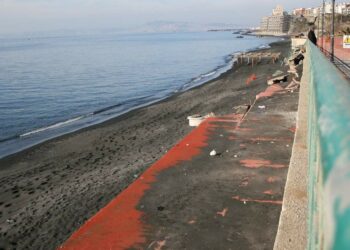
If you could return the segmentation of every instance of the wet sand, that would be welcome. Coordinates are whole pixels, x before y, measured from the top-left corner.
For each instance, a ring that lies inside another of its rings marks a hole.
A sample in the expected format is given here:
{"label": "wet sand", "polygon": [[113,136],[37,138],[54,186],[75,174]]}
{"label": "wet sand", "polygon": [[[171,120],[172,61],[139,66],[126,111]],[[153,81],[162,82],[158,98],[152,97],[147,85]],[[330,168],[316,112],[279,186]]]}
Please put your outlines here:
{"label": "wet sand", "polygon": [[[89,218],[129,185],[138,176],[192,129],[188,125],[187,116],[198,113],[203,114],[214,112],[217,116],[232,113],[232,108],[238,105],[248,104],[254,100],[256,95],[266,88],[266,79],[274,73],[280,66],[280,61],[275,64],[265,62],[257,66],[236,66],[231,70],[211,82],[153,105],[133,111],[120,117],[90,128],[49,141],[7,158],[0,160],[0,187],[2,191],[0,195],[0,248],[33,249],[55,249]],[[281,51],[283,56],[287,56],[290,46],[289,42],[280,42],[272,45],[271,51]],[[259,78],[247,87],[246,80],[253,73]]]}

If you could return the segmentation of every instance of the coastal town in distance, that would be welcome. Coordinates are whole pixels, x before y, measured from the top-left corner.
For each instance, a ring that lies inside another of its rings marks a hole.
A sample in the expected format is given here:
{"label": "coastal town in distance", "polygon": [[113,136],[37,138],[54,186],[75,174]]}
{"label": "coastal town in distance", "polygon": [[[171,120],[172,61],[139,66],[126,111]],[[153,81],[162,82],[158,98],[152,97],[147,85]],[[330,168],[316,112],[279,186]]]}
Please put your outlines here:
{"label": "coastal town in distance", "polygon": [[350,205],[348,192],[350,185],[350,2],[315,0],[280,0],[278,4],[260,0],[232,1],[218,0],[138,1],[134,0],[64,1],[13,0],[0,2],[0,250],[122,250],[126,249],[175,250],[263,250],[343,250],[350,249]]}

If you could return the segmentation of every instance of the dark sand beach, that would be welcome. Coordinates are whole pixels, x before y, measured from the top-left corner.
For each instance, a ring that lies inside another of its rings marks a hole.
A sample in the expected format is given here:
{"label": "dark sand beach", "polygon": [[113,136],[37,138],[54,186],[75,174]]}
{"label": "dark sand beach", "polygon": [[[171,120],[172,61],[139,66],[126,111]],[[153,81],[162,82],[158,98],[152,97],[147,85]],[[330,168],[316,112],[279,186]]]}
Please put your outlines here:
{"label": "dark sand beach", "polygon": [[[159,103],[133,111],[105,123],[48,141],[25,151],[0,160],[0,248],[9,249],[55,249],[62,243],[89,218],[104,206],[138,177],[142,172],[163,155],[191,129],[188,125],[187,116],[198,113],[204,115],[212,112],[218,115],[233,113],[233,107],[252,103],[258,93],[266,89],[266,79],[281,67],[281,60],[275,64],[265,62],[253,67],[249,65],[236,65],[230,70],[216,79],[201,86],[177,95]],[[287,40],[270,45],[272,47],[265,51],[282,52],[282,58],[289,56],[290,44]],[[248,85],[245,80],[253,74],[258,77]]]}

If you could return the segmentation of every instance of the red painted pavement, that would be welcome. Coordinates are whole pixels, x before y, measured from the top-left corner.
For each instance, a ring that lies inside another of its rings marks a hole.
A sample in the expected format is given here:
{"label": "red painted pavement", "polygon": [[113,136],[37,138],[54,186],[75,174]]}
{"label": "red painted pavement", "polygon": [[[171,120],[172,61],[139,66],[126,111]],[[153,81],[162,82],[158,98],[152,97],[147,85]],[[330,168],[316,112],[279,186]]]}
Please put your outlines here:
{"label": "red painted pavement", "polygon": [[[136,208],[140,200],[144,195],[145,191],[147,191],[156,180],[158,174],[164,170],[175,166],[182,161],[189,161],[200,153],[202,148],[207,145],[209,129],[212,123],[216,121],[215,118],[209,118],[187,136],[179,143],[175,146],[162,158],[152,166],[138,179],[87,222],[66,241],[59,249],[89,249],[93,250],[100,249],[127,249],[145,243],[145,237],[143,233],[146,226],[142,223],[141,218],[144,214]],[[232,116],[224,120],[228,122],[232,121],[238,117]]]}
{"label": "red painted pavement", "polygon": [[[232,136],[228,136],[230,141],[237,136],[242,140],[255,141],[256,137],[249,132],[262,133],[251,128],[243,128],[236,125],[241,123],[242,115],[226,115],[228,116],[208,118],[199,127],[195,129],[179,143],[172,148],[169,152],[142,174],[139,178],[88,221],[67,240],[60,249],[136,249],[142,249],[147,242],[146,233],[150,226],[145,224],[144,219],[146,215],[137,208],[146,191],[151,189],[151,187],[157,180],[157,176],[163,171],[176,166],[180,163],[186,161],[190,161],[195,157],[201,154],[201,152],[207,145],[209,138],[218,127],[227,131],[227,136],[234,132],[239,134]],[[245,158],[239,161],[241,166],[252,170],[260,168],[282,169],[289,166],[285,164],[272,162],[266,159]],[[262,204],[281,205],[282,201],[278,200],[260,199],[236,196],[231,199],[238,201]],[[229,209],[224,207],[222,210],[216,212],[216,216],[227,217],[231,213]],[[259,138],[259,140],[266,139],[266,141],[284,141],[291,138],[284,138],[279,136],[271,138],[267,136],[267,138]],[[243,188],[251,184],[250,177],[245,177],[242,181],[239,186]],[[160,249],[166,244],[166,240],[153,242],[155,249]],[[278,181],[279,177],[271,176],[265,182],[272,183]],[[274,191],[269,189],[260,191],[266,195],[273,195]],[[258,119],[252,117],[250,126],[257,124]],[[187,222],[190,224],[196,224],[196,217]],[[275,119],[280,118],[270,115],[267,120]],[[237,141],[238,145],[243,146],[247,146]],[[256,173],[251,173],[252,177]],[[258,126],[259,130],[263,129]]]}

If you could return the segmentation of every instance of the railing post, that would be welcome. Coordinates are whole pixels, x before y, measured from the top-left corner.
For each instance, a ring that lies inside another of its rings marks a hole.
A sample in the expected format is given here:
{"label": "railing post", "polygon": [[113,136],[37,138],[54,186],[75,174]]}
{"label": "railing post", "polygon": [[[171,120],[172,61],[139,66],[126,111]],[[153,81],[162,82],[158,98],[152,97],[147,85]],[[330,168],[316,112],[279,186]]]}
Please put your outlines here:
{"label": "railing post", "polygon": [[332,0],[332,16],[331,33],[331,62],[334,62],[334,42],[335,26],[335,0]]}
{"label": "railing post", "polygon": [[325,17],[325,0],[323,0],[322,11],[322,30],[321,35],[322,39],[321,43],[322,51],[324,50],[324,27],[325,19],[324,21]]}

